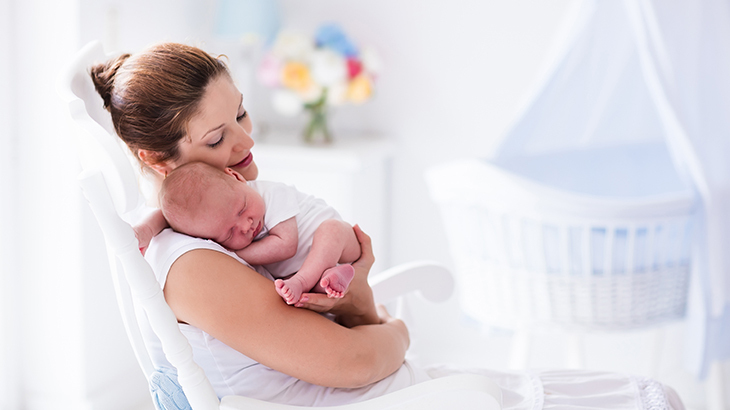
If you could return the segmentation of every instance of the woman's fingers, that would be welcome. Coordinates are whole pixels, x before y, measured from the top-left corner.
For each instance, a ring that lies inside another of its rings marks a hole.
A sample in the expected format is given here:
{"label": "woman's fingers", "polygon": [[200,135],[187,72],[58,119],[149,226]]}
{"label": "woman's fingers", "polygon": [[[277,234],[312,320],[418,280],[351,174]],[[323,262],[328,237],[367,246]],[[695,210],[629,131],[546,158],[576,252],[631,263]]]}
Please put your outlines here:
{"label": "woman's fingers", "polygon": [[380,304],[377,304],[376,307],[377,313],[380,319],[381,319],[381,323],[384,323],[392,319],[392,317],[387,310],[384,305]]}
{"label": "woman's fingers", "polygon": [[382,319],[378,317],[373,301],[372,292],[367,281],[367,277],[374,260],[370,237],[361,230],[356,224],[353,229],[361,246],[361,257],[352,264],[355,269],[355,277],[350,283],[343,298],[329,298],[326,294],[306,293],[294,306],[311,310],[321,313],[328,312],[337,315],[338,322],[348,327],[364,324],[373,324],[382,323]]}
{"label": "woman's fingers", "polygon": [[359,225],[355,225],[353,229],[361,247],[361,255],[359,259],[352,264],[357,268],[358,264],[359,265],[365,268],[365,269],[369,274],[369,270],[374,262],[375,258],[372,249],[372,245],[371,238],[366,234],[362,231]]}
{"label": "woman's fingers", "polygon": [[299,300],[294,306],[311,310],[319,313],[328,312],[333,309],[340,299],[330,298],[325,294],[311,293],[304,293]]}

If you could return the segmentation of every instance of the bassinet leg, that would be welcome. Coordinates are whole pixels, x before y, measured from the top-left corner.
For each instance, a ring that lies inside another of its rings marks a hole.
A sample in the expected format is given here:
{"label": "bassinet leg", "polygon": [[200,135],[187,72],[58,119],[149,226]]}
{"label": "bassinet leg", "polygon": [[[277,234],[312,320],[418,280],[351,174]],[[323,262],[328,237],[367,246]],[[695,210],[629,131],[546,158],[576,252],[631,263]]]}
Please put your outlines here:
{"label": "bassinet leg", "polygon": [[726,410],[725,404],[725,381],[724,368],[725,362],[721,361],[713,362],[709,370],[709,375],[706,384],[708,402],[707,407],[708,410]]}
{"label": "bassinet leg", "polygon": [[667,331],[666,333],[665,325],[660,325],[662,326],[658,326],[652,331],[653,343],[651,354],[651,361],[650,366],[651,376],[657,378],[660,374],[660,366],[661,366],[665,340]]}
{"label": "bassinet leg", "polygon": [[573,369],[581,369],[585,367],[585,355],[584,351],[583,334],[576,332],[571,332],[566,334],[567,341],[566,345],[567,367]]}
{"label": "bassinet leg", "polygon": [[519,370],[526,368],[529,360],[532,337],[532,335],[530,331],[526,329],[520,329],[515,331],[512,337],[512,344],[510,360],[509,364],[511,369]]}

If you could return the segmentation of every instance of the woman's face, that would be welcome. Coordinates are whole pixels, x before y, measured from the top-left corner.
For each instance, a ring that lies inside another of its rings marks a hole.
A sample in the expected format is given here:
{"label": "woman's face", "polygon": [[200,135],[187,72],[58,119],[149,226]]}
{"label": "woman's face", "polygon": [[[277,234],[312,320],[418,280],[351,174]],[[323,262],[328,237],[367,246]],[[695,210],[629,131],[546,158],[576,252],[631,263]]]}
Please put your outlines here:
{"label": "woman's face", "polygon": [[188,125],[188,136],[180,141],[179,146],[180,155],[178,159],[169,163],[171,170],[188,162],[198,161],[206,163],[222,170],[230,168],[238,172],[247,180],[254,180],[259,173],[250,150],[255,145],[251,137],[252,123],[250,118],[242,103],[242,95],[235,86],[228,75],[221,75],[207,86],[197,114],[192,117]]}

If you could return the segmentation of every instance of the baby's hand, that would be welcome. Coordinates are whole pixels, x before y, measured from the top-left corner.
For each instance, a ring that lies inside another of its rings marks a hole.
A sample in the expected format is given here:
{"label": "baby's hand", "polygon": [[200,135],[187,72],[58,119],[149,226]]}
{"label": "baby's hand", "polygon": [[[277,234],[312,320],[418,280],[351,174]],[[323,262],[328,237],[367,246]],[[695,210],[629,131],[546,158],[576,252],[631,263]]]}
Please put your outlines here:
{"label": "baby's hand", "polygon": [[141,224],[133,227],[134,232],[139,244],[139,249],[143,256],[144,255],[149,244],[154,235],[149,226],[145,224]]}
{"label": "baby's hand", "polygon": [[151,239],[158,234],[164,229],[169,226],[162,213],[159,208],[151,213],[141,222],[137,225],[133,227],[134,232],[139,244],[139,250],[144,255],[148,246],[149,246]]}

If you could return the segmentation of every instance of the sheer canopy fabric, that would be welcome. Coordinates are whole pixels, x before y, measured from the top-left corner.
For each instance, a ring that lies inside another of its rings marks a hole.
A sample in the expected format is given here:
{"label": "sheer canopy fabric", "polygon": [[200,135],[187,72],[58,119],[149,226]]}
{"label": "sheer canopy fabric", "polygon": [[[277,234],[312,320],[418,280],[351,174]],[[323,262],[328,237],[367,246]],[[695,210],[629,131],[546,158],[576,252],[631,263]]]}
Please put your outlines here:
{"label": "sheer canopy fabric", "polygon": [[702,377],[711,361],[730,357],[730,251],[730,153],[730,2],[723,0],[684,1],[680,0],[584,0],[577,3],[565,36],[560,41],[542,80],[498,148],[493,161],[499,164],[527,155],[540,155],[572,150],[600,148],[631,144],[651,143],[664,144],[681,180],[696,193],[700,201],[689,311],[690,340],[688,353],[693,370]]}

